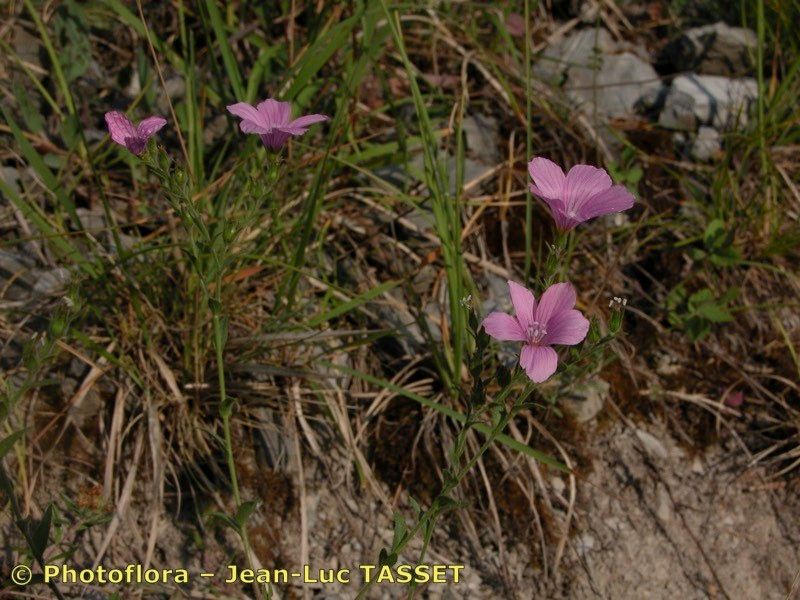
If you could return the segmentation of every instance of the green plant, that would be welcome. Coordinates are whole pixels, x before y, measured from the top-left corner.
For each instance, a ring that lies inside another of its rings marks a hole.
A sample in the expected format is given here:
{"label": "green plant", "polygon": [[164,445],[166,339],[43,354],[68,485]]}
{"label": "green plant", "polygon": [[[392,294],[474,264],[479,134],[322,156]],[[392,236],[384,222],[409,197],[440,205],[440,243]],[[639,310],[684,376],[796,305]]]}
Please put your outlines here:
{"label": "green plant", "polygon": [[627,144],[623,149],[618,160],[613,161],[609,163],[608,169],[614,181],[618,182],[625,185],[633,192],[637,191],[638,185],[644,175],[644,171],[641,165],[637,160],[637,152],[635,148]]}
{"label": "green plant", "polygon": [[710,288],[704,288],[689,295],[685,287],[681,284],[672,289],[666,298],[666,307],[668,311],[668,319],[671,325],[678,327],[685,331],[692,341],[698,341],[711,332],[714,326],[732,321],[733,317],[730,305],[738,296],[738,289],[734,288],[728,290],[720,296],[716,296]]}
{"label": "green plant", "polygon": [[720,219],[714,219],[708,225],[703,235],[703,248],[694,247],[690,250],[692,258],[697,261],[708,260],[717,267],[733,267],[740,263],[742,259],[741,255],[734,245],[734,231],[726,231],[724,220]]}

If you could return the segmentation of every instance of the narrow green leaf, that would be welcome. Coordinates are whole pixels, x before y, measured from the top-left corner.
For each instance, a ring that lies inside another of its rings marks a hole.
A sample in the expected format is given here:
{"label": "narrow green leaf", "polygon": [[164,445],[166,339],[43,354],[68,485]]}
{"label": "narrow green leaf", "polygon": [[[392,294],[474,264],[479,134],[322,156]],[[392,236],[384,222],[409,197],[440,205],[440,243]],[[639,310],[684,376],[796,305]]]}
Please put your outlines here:
{"label": "narrow green leaf", "polygon": [[0,441],[0,460],[9,452],[16,442],[20,439],[24,432],[24,430],[20,430],[12,433]]}
{"label": "narrow green leaf", "polygon": [[[345,366],[325,362],[326,366],[362,380],[373,384],[415,401],[426,407],[436,411],[463,424],[467,420],[465,415],[451,408],[409,391],[391,382]],[[561,471],[568,473],[570,469],[559,461],[547,454],[526,445],[505,434],[499,434],[495,439],[500,443],[514,450]],[[486,435],[492,434],[492,428],[483,423],[477,423],[472,426],[478,431]]]}
{"label": "narrow green leaf", "polygon": [[370,301],[397,286],[400,282],[396,280],[391,280],[385,282],[350,300],[342,303],[331,310],[311,318],[308,322],[308,326],[313,328],[323,323],[347,313]]}
{"label": "narrow green leaf", "polygon": [[233,54],[226,31],[226,26],[222,18],[215,0],[206,0],[205,5],[217,42],[220,51],[227,76],[237,100],[244,100],[245,96],[245,90],[242,82],[242,78],[237,61]]}
{"label": "narrow green leaf", "polygon": [[34,555],[40,559],[43,557],[44,553],[47,548],[54,509],[53,505],[49,504],[40,521],[36,525],[31,533],[31,549]]}
{"label": "narrow green leaf", "polygon": [[90,275],[95,275],[95,267],[84,257],[82,253],[69,242],[67,237],[57,231],[44,215],[35,207],[22,198],[4,181],[0,178],[0,192],[28,218],[54,247],[58,254],[77,265],[86,273]]}
{"label": "narrow green leaf", "polygon": [[252,501],[248,501],[241,504],[238,508],[234,520],[240,529],[244,528],[248,519],[258,506],[258,502]]}
{"label": "narrow green leaf", "polygon": [[26,138],[9,111],[4,106],[0,106],[4,119],[8,125],[22,154],[29,165],[36,173],[48,190],[54,194],[60,204],[68,213],[76,228],[83,228],[77,215],[74,204],[71,199],[65,192],[55,176],[45,163],[43,158]]}

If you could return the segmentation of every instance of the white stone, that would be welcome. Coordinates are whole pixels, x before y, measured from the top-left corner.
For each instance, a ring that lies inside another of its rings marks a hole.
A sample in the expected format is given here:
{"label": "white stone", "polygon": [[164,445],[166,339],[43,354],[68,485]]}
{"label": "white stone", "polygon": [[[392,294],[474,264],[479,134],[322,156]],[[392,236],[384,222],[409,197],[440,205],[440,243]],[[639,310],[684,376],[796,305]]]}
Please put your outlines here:
{"label": "white stone", "polygon": [[648,454],[661,459],[665,459],[669,456],[667,450],[659,439],[644,430],[636,429],[635,434]]}
{"label": "white stone", "polygon": [[691,154],[694,159],[698,161],[708,161],[716,157],[720,152],[722,148],[722,142],[720,132],[713,128],[705,126],[701,126],[691,148]]}
{"label": "white stone", "polygon": [[688,29],[676,40],[667,45],[665,52],[677,71],[693,71],[704,74],[738,76],[746,74],[752,69],[753,59],[758,43],[757,33],[749,29],[730,26],[722,21],[704,26]]}
{"label": "white stone", "polygon": [[658,95],[662,87],[658,74],[650,64],[631,52],[620,53],[599,57],[597,68],[583,67],[570,69],[565,87],[570,97],[580,106],[586,105],[585,112],[591,112],[594,106],[600,114],[608,117],[623,117],[635,114],[637,105],[648,103],[648,99]]}
{"label": "white stone", "polygon": [[605,380],[597,379],[587,383],[571,387],[569,394],[562,399],[562,407],[573,416],[578,423],[585,423],[590,421],[595,418],[602,409],[610,391],[610,386]]}
{"label": "white stone", "polygon": [[659,488],[658,493],[658,505],[656,509],[656,515],[663,523],[671,520],[673,512],[672,507],[672,502],[667,491],[663,488]]}
{"label": "white stone", "polygon": [[535,64],[533,70],[535,75],[552,83],[560,84],[564,75],[570,70],[576,68],[596,68],[600,58],[617,50],[617,45],[606,29],[593,27],[576,31],[564,38],[549,45]]}
{"label": "white stone", "polygon": [[659,124],[664,127],[679,130],[692,131],[701,125],[711,126],[720,130],[731,129],[737,125],[746,123],[749,110],[757,98],[758,90],[756,81],[751,78],[733,79],[721,76],[709,75],[681,75],[674,79],[665,100],[665,105],[659,118]]}

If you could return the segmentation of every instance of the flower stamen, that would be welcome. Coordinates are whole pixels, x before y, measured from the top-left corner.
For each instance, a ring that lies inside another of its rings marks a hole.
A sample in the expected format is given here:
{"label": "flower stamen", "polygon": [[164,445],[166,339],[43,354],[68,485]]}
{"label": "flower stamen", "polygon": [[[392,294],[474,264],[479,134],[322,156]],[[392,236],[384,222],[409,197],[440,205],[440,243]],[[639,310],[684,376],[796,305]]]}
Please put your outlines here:
{"label": "flower stamen", "polygon": [[546,336],[547,332],[545,325],[535,321],[527,327],[526,336],[527,334],[528,343],[535,345],[542,341],[542,339]]}

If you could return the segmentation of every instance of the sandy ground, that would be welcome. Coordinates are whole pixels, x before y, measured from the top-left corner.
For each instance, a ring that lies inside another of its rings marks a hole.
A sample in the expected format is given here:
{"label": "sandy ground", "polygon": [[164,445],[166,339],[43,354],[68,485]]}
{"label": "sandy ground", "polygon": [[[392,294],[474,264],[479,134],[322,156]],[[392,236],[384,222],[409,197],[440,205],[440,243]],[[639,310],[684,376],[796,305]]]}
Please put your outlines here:
{"label": "sandy ground", "polygon": [[691,457],[657,423],[641,429],[617,424],[591,444],[596,457],[593,471],[584,485],[579,485],[579,531],[571,541],[572,553],[567,562],[563,598],[667,598],[787,599],[794,583],[796,593],[800,571],[800,505],[796,483],[792,489],[781,481],[768,482],[757,468],[747,470],[741,449],[716,447]]}
{"label": "sandy ground", "polygon": [[[472,522],[459,513],[441,523],[428,556],[430,562],[465,565],[460,584],[421,587],[416,597],[440,599],[548,598],[593,599],[786,599],[795,597],[800,577],[800,501],[796,482],[769,481],[759,468],[747,466],[747,455],[728,436],[729,444],[712,446],[701,452],[681,448],[660,423],[613,418],[583,425],[581,453],[592,458],[577,481],[572,527],[557,576],[541,568],[536,541],[515,535],[514,528],[504,524],[502,550],[496,545],[497,533],[482,507],[471,503]],[[241,465],[251,462],[252,470],[243,469],[244,497],[261,499],[261,505],[251,518],[249,529],[258,560],[265,566],[290,568],[307,563],[315,569],[350,568],[356,575],[360,563],[375,562],[379,549],[391,541],[391,516],[386,503],[403,502],[384,485],[382,491],[361,486],[345,456],[328,455],[320,459],[304,455],[301,485],[292,434],[282,440],[286,452],[284,470],[268,470],[255,455],[240,455]],[[221,581],[240,546],[233,534],[208,520],[214,503],[191,507],[184,497],[183,511],[193,511],[198,521],[185,514],[179,530],[173,514],[154,510],[156,493],[148,479],[150,466],[143,463],[134,478],[130,502],[115,501],[119,515],[83,531],[67,530],[61,535],[78,549],[69,563],[89,567],[102,551],[105,567],[144,562],[157,568],[184,567],[192,572],[217,571],[214,583],[194,578],[189,586],[145,590],[145,598],[189,597],[246,598],[250,590]],[[356,584],[297,584],[280,588],[274,598],[354,598]],[[36,491],[45,499],[58,492],[86,504],[87,487],[79,485],[71,472],[54,469]],[[554,489],[555,522],[564,523],[570,488],[552,473],[546,480]],[[407,587],[387,584],[374,589],[369,598],[406,598]],[[105,598],[104,592],[74,588],[67,597]],[[421,547],[414,542],[399,562],[413,562]],[[4,560],[9,565],[16,561],[14,549],[4,544]],[[173,492],[167,490],[166,506],[175,508]],[[122,472],[119,480],[130,480],[131,472]],[[518,523],[520,531],[530,527],[530,521]]]}

